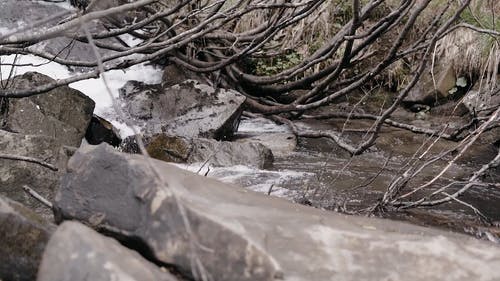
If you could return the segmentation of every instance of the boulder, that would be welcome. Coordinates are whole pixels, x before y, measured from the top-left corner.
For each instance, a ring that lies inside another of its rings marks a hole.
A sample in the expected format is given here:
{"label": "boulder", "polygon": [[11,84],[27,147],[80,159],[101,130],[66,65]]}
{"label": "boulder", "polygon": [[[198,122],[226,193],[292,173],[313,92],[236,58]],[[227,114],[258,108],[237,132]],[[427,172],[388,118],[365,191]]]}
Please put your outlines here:
{"label": "boulder", "polygon": [[[0,194],[22,203],[47,219],[52,220],[52,210],[41,203],[23,190],[23,186],[27,185],[33,189],[45,198],[49,200],[53,199],[57,187],[59,183],[60,175],[59,171],[55,171],[35,163],[25,161],[6,159],[0,157]],[[24,135],[0,130],[0,154],[3,154],[28,157],[43,161],[60,169],[65,166],[67,157],[61,150],[56,139],[47,136],[35,135]]]}
{"label": "boulder", "polygon": [[434,78],[430,71],[424,73],[419,81],[409,93],[403,101],[403,103],[410,106],[414,104],[434,105],[438,101],[448,97],[450,95],[449,91],[456,86],[456,78],[455,71],[452,65],[446,66],[438,66],[434,71]]}
{"label": "boulder", "polygon": [[[271,167],[273,162],[273,155],[270,149],[257,142],[239,142],[217,141],[212,139],[194,138],[191,139],[163,134],[157,134],[150,137],[143,138],[148,154],[153,158],[169,162],[182,163],[205,163],[214,166],[226,166],[244,165],[254,167],[261,169]],[[125,142],[122,151],[130,153],[139,153],[139,149],[134,136],[129,136]]]}
{"label": "boulder", "polygon": [[125,280],[130,281],[175,281],[177,279],[169,273],[161,270],[138,254],[138,253],[124,247],[117,241],[104,236],[85,226],[77,222],[64,222],[57,229],[50,239],[44,252],[37,279],[39,281],[69,280],[76,281],[84,281],[88,280],[103,281]]}
{"label": "boulder", "polygon": [[252,135],[239,135],[236,141],[242,143],[258,143],[263,145],[271,150],[273,156],[278,157],[285,157],[289,155],[295,151],[297,144],[297,140],[296,136],[292,133],[270,132],[272,133],[267,133]]}
{"label": "boulder", "polygon": [[[51,4],[46,1],[16,0],[2,0],[0,3],[0,19],[2,23],[2,27],[10,31],[12,31],[40,20],[51,18],[55,15],[63,13],[66,9],[56,4]],[[58,37],[45,40],[34,45],[28,48],[40,51],[69,60],[88,62],[95,60],[95,55],[93,49],[89,48],[87,43],[77,41],[71,38],[62,35]],[[90,31],[93,32],[102,31],[104,28],[102,24],[93,21],[87,23]],[[44,24],[48,27],[53,26],[62,21],[72,13],[69,10],[66,15],[54,19]],[[106,44],[117,44],[117,40],[107,39],[103,39],[98,40]],[[114,53],[114,51],[103,49],[99,49],[100,55],[108,55]],[[86,71],[93,70],[93,68],[81,67],[70,67],[80,71]],[[84,35],[82,30],[80,35]],[[99,3],[104,1],[95,1]]]}
{"label": "boulder", "polygon": [[273,162],[273,155],[270,149],[257,142],[249,142],[245,143],[237,142],[229,142],[225,141],[219,142],[208,139],[194,139],[192,143],[193,147],[189,161],[193,163],[200,162],[209,161],[206,163],[215,166],[229,166],[242,165],[254,167],[261,169],[270,168]]}
{"label": "boulder", "polygon": [[[248,142],[254,142],[261,143],[272,151],[273,156],[278,157],[284,157],[288,156],[296,150],[297,146],[297,138],[293,132],[285,125],[278,125],[273,121],[263,118],[246,118],[241,120],[241,122],[237,132],[234,137],[234,141],[245,143]],[[333,111],[338,112],[337,108]]]}
{"label": "boulder", "polygon": [[173,265],[184,272],[191,272],[193,262],[204,267],[207,274],[215,280],[381,280],[499,280],[500,246],[461,235],[392,221],[363,217],[347,216],[291,203],[284,200],[248,191],[182,170],[162,161],[148,160],[139,155],[122,154],[105,145],[82,147],[69,162],[70,172],[65,175],[55,201],[57,219],[78,219],[117,236],[145,244],[156,260]]}
{"label": "boulder", "polygon": [[129,81],[118,91],[120,92],[119,97],[122,101],[124,111],[132,118],[139,121],[144,120],[158,121],[159,123],[160,108],[155,108],[154,104],[161,94],[161,86],[158,84],[152,85],[137,81]]}
{"label": "boulder", "polygon": [[[80,153],[75,154],[69,164],[69,172],[63,179],[55,204],[55,214],[58,221],[65,219],[77,219],[93,226],[100,230],[144,244],[156,259],[163,263],[175,265],[179,271],[190,274],[194,262],[201,263],[209,275],[216,280],[272,280],[279,270],[273,258],[266,254],[262,247],[257,245],[250,239],[241,235],[230,226],[206,213],[203,209],[194,208],[178,201],[167,186],[178,184],[169,178],[168,182],[152,177],[148,166],[143,166],[143,156],[114,153],[109,146],[101,145],[92,147],[88,146],[82,149]],[[189,221],[189,231],[185,230],[187,226],[183,218]],[[101,170],[101,175],[92,174],[96,170]],[[178,207],[178,203],[183,204],[182,212]],[[132,165],[128,160],[135,161],[138,165]],[[81,169],[87,169],[87,173],[83,174]],[[159,160],[160,165],[168,165]],[[184,172],[174,168],[174,172]],[[193,244],[193,238],[198,242]]]}
{"label": "boulder", "polygon": [[177,84],[179,84],[187,80],[194,80],[198,81],[202,83],[203,81],[202,77],[196,73],[183,68],[174,64],[171,64],[166,66],[163,72],[161,85],[163,88],[167,88]]}
{"label": "boulder", "polygon": [[38,268],[46,245],[52,233],[55,229],[55,225],[50,224],[22,205],[0,195],[0,280],[19,281],[25,280],[30,281],[35,280]]}
{"label": "boulder", "polygon": [[[19,99],[10,98],[3,124],[3,129],[24,134],[43,135],[53,137],[62,145],[77,147],[79,146],[84,136],[89,123],[92,117],[92,113],[95,105],[94,101],[80,92],[67,86],[63,86],[52,90],[47,93]],[[39,73],[33,72],[28,72],[21,76],[16,76],[8,86],[14,89],[24,89],[41,85],[55,81],[49,77]]]}
{"label": "boulder", "polygon": [[115,147],[119,146],[121,142],[121,138],[119,133],[117,129],[108,121],[94,114],[87,129],[85,134],[85,138],[88,143],[92,145],[97,145],[103,142],[107,143]]}
{"label": "boulder", "polygon": [[134,119],[143,121],[146,133],[151,134],[163,132],[172,135],[191,137],[214,138],[218,140],[223,140],[232,137],[238,126],[245,97],[233,90],[217,89],[193,80],[187,80],[171,87],[163,88],[159,85],[149,85],[135,81],[128,82],[120,91],[120,97],[123,102],[125,111]]}

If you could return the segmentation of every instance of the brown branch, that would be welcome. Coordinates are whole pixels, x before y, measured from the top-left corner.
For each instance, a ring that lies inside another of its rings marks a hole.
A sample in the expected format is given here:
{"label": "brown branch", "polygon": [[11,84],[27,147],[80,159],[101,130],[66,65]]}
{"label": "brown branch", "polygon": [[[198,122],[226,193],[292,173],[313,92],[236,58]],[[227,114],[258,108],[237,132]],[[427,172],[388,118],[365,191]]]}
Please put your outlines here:
{"label": "brown branch", "polygon": [[6,154],[1,153],[0,155],[0,159],[4,159],[11,160],[28,162],[40,165],[53,171],[58,171],[57,167],[45,161],[38,159],[30,157],[16,155]]}

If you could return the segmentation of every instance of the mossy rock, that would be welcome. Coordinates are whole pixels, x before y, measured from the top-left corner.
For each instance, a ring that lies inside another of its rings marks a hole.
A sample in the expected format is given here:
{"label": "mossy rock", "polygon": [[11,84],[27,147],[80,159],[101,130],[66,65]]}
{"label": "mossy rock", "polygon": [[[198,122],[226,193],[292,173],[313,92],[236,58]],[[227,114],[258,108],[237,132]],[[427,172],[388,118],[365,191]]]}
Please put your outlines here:
{"label": "mossy rock", "polygon": [[186,139],[181,137],[164,135],[165,134],[158,134],[152,137],[146,149],[149,155],[153,158],[169,162],[182,163],[187,161],[192,149],[191,143]]}

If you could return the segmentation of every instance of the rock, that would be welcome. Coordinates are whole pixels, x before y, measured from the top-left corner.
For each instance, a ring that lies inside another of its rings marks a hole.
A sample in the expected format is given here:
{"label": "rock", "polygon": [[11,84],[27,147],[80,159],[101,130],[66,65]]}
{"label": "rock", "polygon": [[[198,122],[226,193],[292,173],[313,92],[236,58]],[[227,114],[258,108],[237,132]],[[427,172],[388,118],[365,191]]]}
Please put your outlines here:
{"label": "rock", "polygon": [[0,196],[0,280],[19,281],[23,280],[30,281],[35,280],[44,249],[52,233],[55,229],[55,225],[50,224],[19,203]]}
{"label": "rock", "polygon": [[[81,141],[85,135],[86,130],[91,119],[93,110],[95,105],[94,101],[80,92],[66,86],[62,86],[43,94],[18,99],[10,98],[9,102],[3,128],[14,132],[25,134],[44,135],[53,137],[62,145],[77,147],[80,146]],[[12,89],[24,89],[49,83],[55,81],[49,77],[35,72],[28,72],[21,76],[15,76],[10,86]]]}
{"label": "rock", "polygon": [[[192,245],[189,241],[191,237],[199,242],[195,245],[203,245],[203,248],[196,248],[196,255],[209,274],[217,280],[272,280],[279,270],[273,259],[259,246],[255,245],[252,240],[238,234],[236,229],[219,220],[215,220],[205,214],[205,210],[191,207],[183,203],[193,237],[188,234],[176,201],[170,190],[150,174],[150,170],[142,164],[142,156],[137,156],[115,153],[108,146],[100,145],[96,147],[86,147],[89,151],[75,154],[69,165],[70,172],[64,178],[55,203],[56,216],[59,221],[64,218],[78,219],[90,224],[101,230],[145,244],[146,248],[150,248],[153,256],[161,262],[175,265],[181,271],[187,274],[191,272]],[[130,166],[129,159],[138,163],[137,167]],[[97,177],[92,171],[101,170],[102,174]],[[168,174],[170,184],[176,184]],[[88,171],[85,175],[81,174],[82,168]],[[184,173],[174,168],[173,173]],[[159,160],[160,165],[169,165]]]}
{"label": "rock", "polygon": [[[157,134],[143,139],[148,153],[153,158],[169,162],[182,163],[203,163],[207,161],[207,164],[214,166],[228,166],[243,165],[255,167],[261,169],[271,167],[273,162],[273,155],[270,149],[259,143],[255,142],[236,142],[218,141],[210,139],[196,138],[191,139],[163,134]],[[135,136],[130,136],[122,147],[122,151],[130,153],[139,153],[139,149],[135,141]]]}
{"label": "rock", "polygon": [[120,91],[120,97],[125,105],[125,111],[134,119],[143,120],[146,133],[151,134],[163,132],[174,136],[212,138],[219,140],[229,139],[237,129],[245,97],[232,90],[216,89],[193,80],[188,80],[167,88],[163,88],[159,85],[148,85],[135,81],[127,83]]}
{"label": "rock", "polygon": [[135,280],[139,281],[159,281],[164,280],[175,281],[177,279],[167,272],[164,272],[135,252],[122,246],[119,242],[107,237],[103,236],[89,228],[77,222],[64,222],[57,229],[49,241],[43,256],[37,280],[42,281],[67,280],[78,281],[92,280],[99,281],[105,281],[124,280],[131,281]]}
{"label": "rock", "polygon": [[[70,161],[70,172],[64,178],[55,202],[58,219],[77,219],[124,238],[134,239],[149,246],[152,255],[161,262],[172,264],[185,272],[190,272],[191,245],[195,247],[200,261],[212,278],[219,280],[395,280],[498,280],[500,276],[500,247],[462,235],[392,221],[363,217],[348,216],[295,204],[276,198],[248,191],[182,170],[160,161],[152,160],[156,171],[151,171],[148,161],[141,156],[122,154],[105,145],[81,148]],[[186,234],[186,226],[173,195],[177,197],[187,216],[192,236]],[[189,237],[195,242],[189,244]]]}
{"label": "rock", "polygon": [[273,155],[270,149],[257,142],[250,142],[246,143],[236,142],[229,142],[225,141],[219,142],[208,139],[193,139],[193,149],[190,155],[189,162],[194,163],[207,161],[209,159],[207,163],[214,166],[228,166],[243,165],[255,167],[260,169],[271,168],[273,161]]}
{"label": "rock", "polygon": [[202,84],[203,80],[198,74],[178,66],[174,64],[171,64],[166,66],[163,72],[162,78],[162,82],[161,84],[162,88],[167,88],[177,84],[181,84],[183,82],[187,80],[195,80],[201,82]]}
{"label": "rock", "polygon": [[[190,162],[190,157],[193,150],[193,140],[182,137],[170,136],[163,134],[158,134],[150,137],[145,138],[144,140],[147,152],[152,157],[163,161],[179,163],[186,163]],[[139,153],[140,151],[138,145],[134,153]],[[131,137],[135,142],[135,136],[131,136]]]}
{"label": "rock", "polygon": [[[247,119],[242,119],[237,133],[235,134],[234,141],[245,143],[248,142],[254,142],[261,143],[272,151],[273,156],[278,157],[285,157],[294,152],[297,147],[297,137],[289,129],[286,125],[276,125],[274,122],[264,118],[245,118]],[[338,112],[337,108],[334,112]]]}
{"label": "rock", "polygon": [[[10,31],[13,31],[21,27],[29,25],[37,21],[51,18],[55,15],[60,14],[66,10],[60,6],[41,1],[19,0],[2,0],[0,3],[0,18],[2,23],[2,27]],[[89,62],[95,60],[95,55],[93,49],[89,48],[87,43],[81,42],[62,35],[55,38],[51,38],[36,44],[30,47],[32,49],[45,52],[69,60]],[[105,28],[101,24],[94,21],[87,23],[90,31],[95,32],[101,31]],[[68,11],[66,15],[54,19],[46,24],[47,27],[55,26],[58,22],[63,21],[65,17],[69,16],[72,12]],[[100,55],[109,55],[116,52],[99,48]],[[117,44],[117,40],[108,39],[98,40],[106,44]],[[81,71],[87,71],[92,70],[95,68],[77,67],[70,68]],[[84,35],[81,30],[81,35]]]}
{"label": "rock", "polygon": [[438,101],[448,97],[449,95],[449,90],[455,87],[456,80],[455,71],[452,65],[440,66],[434,70],[434,78],[430,71],[424,73],[421,77],[419,83],[410,90],[409,94],[402,102],[408,106],[415,104],[421,104],[433,106]]}
{"label": "rock", "polygon": [[[57,187],[59,183],[60,173],[49,169],[38,164],[22,161],[4,159],[0,158],[0,194],[23,204],[49,220],[52,220],[52,211],[23,190],[23,186],[27,185],[49,200],[53,199]],[[35,135],[24,135],[0,130],[0,154],[5,154],[29,157],[41,160],[54,166],[60,169],[65,166],[67,157],[63,154],[57,141],[53,138],[47,136]]]}
{"label": "rock", "polygon": [[290,154],[296,149],[297,145],[297,140],[296,136],[292,133],[266,133],[262,134],[245,137],[241,136],[235,141],[243,143],[258,143],[263,145],[271,150],[273,156],[278,157],[284,157]]}
{"label": "rock", "polygon": [[133,119],[144,120],[148,120],[153,119],[153,113],[156,120],[159,118],[159,108],[155,108],[154,103],[160,95],[161,91],[161,86],[157,84],[153,85],[146,84],[142,82],[136,81],[129,81],[119,90],[120,94],[120,98],[123,102],[124,111],[130,115]]}
{"label": "rock", "polygon": [[120,145],[121,141],[120,135],[117,129],[108,121],[94,114],[86,131],[85,138],[89,144],[93,145],[97,145],[103,142],[107,143],[117,148]]}
{"label": "rock", "polygon": [[465,96],[462,101],[462,103],[468,110],[471,115],[476,116],[484,117],[489,115],[500,106],[500,85],[497,86],[496,89],[491,89],[491,87],[485,82],[482,89],[480,89],[481,83],[478,82]]}

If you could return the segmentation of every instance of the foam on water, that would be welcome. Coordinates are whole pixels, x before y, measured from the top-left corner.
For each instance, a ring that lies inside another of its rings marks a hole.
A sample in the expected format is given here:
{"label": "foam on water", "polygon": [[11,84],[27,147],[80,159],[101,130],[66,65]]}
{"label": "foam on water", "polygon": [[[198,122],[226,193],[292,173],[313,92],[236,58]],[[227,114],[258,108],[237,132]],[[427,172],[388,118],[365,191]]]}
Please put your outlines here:
{"label": "foam on water", "polygon": [[215,167],[208,165],[202,167],[202,163],[194,163],[192,164],[174,164],[176,166],[186,170],[220,180],[227,183],[231,183],[239,185],[251,190],[264,193],[268,193],[270,189],[273,196],[292,198],[295,194],[295,192],[283,187],[287,182],[301,180],[305,181],[313,176],[312,173],[287,170],[275,171],[267,170],[263,170],[242,165],[238,165],[229,167]]}
{"label": "foam on water", "polygon": [[285,125],[279,125],[272,121],[264,118],[255,118],[249,119],[244,117],[240,122],[238,129],[238,133],[247,133],[251,134],[260,133],[281,133],[290,132],[290,129]]}

